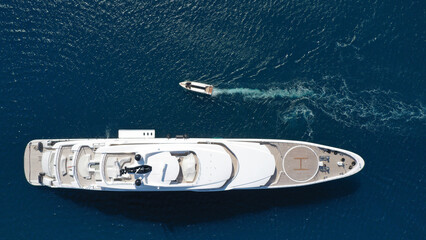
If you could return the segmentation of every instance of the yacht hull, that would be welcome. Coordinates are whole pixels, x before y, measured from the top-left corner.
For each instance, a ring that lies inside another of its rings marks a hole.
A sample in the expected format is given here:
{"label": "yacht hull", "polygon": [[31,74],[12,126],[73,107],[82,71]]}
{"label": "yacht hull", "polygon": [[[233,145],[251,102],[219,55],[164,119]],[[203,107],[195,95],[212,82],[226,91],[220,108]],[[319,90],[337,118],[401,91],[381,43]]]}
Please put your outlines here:
{"label": "yacht hull", "polygon": [[[32,185],[56,188],[68,188],[107,191],[223,191],[235,189],[269,189],[306,186],[348,177],[360,171],[364,166],[364,161],[359,155],[346,150],[308,142],[285,140],[261,139],[169,138],[139,137],[134,135],[130,137],[122,136],[116,139],[69,139],[35,140],[28,143],[24,155],[24,170],[27,181]],[[139,174],[135,171],[142,165],[150,171]],[[134,169],[133,173],[128,173],[123,169]]]}

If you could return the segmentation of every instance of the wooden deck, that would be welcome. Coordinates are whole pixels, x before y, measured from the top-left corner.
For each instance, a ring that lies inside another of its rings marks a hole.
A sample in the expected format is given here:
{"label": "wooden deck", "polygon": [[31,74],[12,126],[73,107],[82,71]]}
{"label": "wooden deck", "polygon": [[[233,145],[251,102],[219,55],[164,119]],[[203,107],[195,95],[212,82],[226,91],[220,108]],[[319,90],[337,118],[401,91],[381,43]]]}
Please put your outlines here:
{"label": "wooden deck", "polygon": [[302,144],[280,143],[267,143],[266,145],[275,158],[276,164],[276,171],[266,186],[271,187],[277,187],[285,185],[296,185],[314,182],[320,180],[332,177],[343,175],[350,169],[352,164],[355,160],[351,157],[343,153],[331,151],[314,146]]}

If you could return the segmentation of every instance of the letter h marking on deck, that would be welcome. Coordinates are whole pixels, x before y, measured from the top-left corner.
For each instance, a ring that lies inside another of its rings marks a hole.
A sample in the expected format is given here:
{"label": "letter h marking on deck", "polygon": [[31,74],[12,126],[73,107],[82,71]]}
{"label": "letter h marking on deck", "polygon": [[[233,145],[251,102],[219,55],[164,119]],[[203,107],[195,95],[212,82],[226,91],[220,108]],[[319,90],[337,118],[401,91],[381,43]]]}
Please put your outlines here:
{"label": "letter h marking on deck", "polygon": [[308,169],[304,169],[302,166],[302,160],[305,159],[309,159],[306,157],[296,157],[293,159],[298,159],[300,162],[300,167],[297,169],[293,169],[296,170],[310,170]]}

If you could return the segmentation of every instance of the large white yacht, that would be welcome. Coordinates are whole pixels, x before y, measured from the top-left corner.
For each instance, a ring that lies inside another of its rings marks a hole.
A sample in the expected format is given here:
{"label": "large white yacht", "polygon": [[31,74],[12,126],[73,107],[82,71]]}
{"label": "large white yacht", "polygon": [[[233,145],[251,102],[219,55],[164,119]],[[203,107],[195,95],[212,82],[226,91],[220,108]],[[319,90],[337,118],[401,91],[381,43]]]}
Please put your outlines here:
{"label": "large white yacht", "polygon": [[269,189],[302,186],[339,179],[358,173],[364,166],[364,160],[358,155],[349,151],[307,142],[283,140],[250,139],[190,138],[182,136],[174,138],[155,138],[155,130],[119,130],[119,137],[115,139],[68,139],[34,140],[28,143],[24,157],[24,165],[26,180],[33,185],[41,185],[56,188],[68,188],[110,191],[220,191],[236,189]]}

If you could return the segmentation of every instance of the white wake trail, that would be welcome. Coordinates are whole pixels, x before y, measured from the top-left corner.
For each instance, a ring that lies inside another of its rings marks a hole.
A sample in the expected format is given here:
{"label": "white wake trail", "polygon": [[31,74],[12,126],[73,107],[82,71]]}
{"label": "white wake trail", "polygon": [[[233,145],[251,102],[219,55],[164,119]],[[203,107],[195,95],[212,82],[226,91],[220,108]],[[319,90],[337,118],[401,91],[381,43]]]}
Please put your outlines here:
{"label": "white wake trail", "polygon": [[224,95],[240,95],[245,98],[258,99],[281,98],[300,98],[314,94],[312,90],[304,88],[299,88],[281,89],[275,88],[264,90],[247,88],[243,88],[223,89],[216,88],[213,92],[213,96]]}

